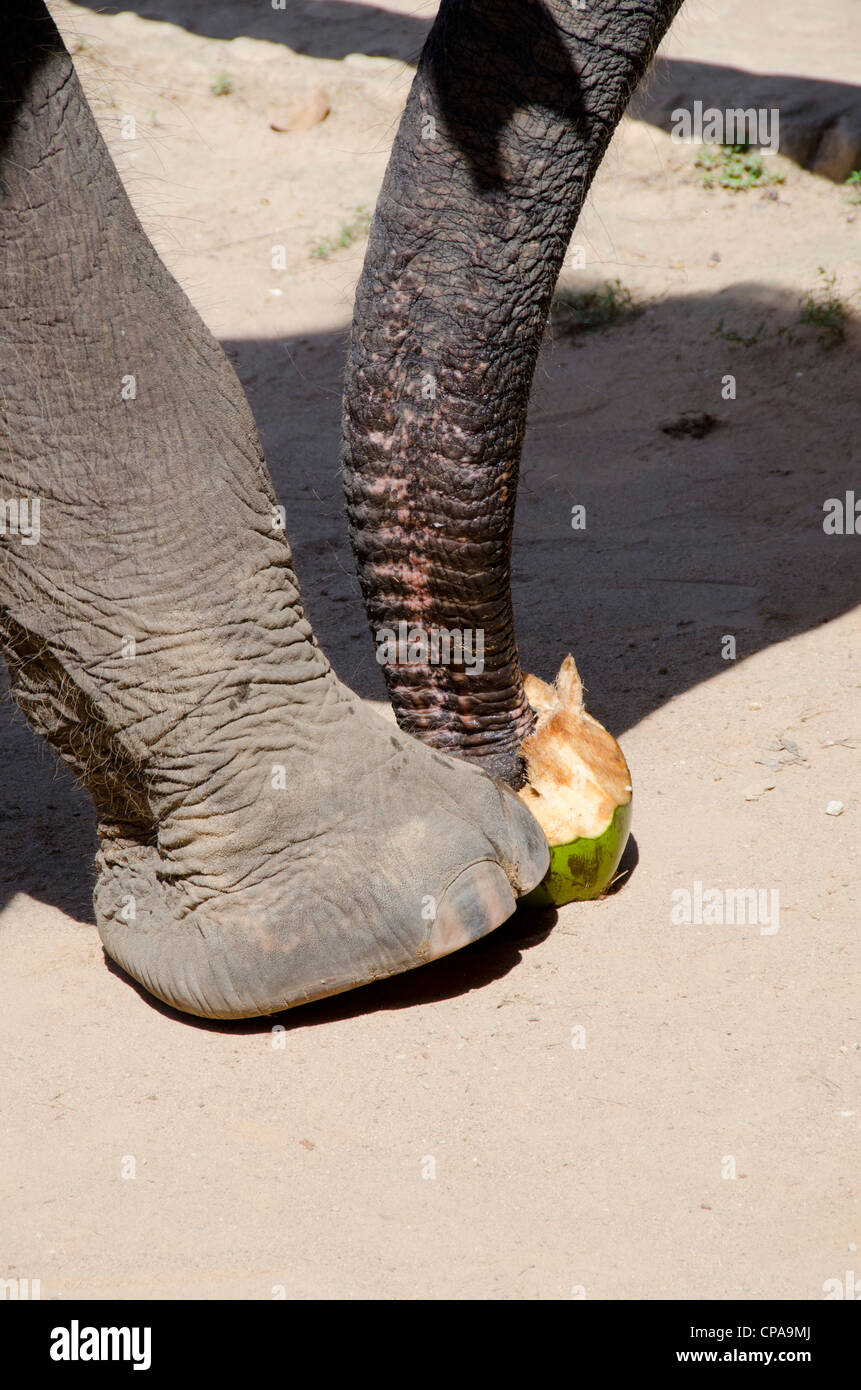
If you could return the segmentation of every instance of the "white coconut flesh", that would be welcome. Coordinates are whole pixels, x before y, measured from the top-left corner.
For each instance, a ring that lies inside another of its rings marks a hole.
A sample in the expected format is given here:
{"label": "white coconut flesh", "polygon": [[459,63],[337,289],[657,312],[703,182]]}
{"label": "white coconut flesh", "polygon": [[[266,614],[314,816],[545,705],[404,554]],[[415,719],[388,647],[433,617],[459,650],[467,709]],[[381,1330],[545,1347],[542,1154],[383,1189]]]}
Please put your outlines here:
{"label": "white coconut flesh", "polygon": [[525,694],[537,716],[535,727],[520,749],[526,765],[527,781],[518,794],[542,827],[550,846],[568,844],[583,837],[596,838],[606,830],[618,807],[631,801],[631,775],[619,745],[609,732],[585,711],[582,684],[572,655],[566,656],[553,686],[529,674],[524,677]]}

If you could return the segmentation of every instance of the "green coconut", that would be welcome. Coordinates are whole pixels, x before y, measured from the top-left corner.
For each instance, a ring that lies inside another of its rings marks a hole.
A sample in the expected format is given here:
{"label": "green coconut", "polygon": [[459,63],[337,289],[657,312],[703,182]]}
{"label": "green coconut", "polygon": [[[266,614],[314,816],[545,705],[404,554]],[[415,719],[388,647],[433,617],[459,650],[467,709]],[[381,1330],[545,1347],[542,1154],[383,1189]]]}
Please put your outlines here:
{"label": "green coconut", "polygon": [[630,771],[618,743],[607,730],[585,711],[582,685],[572,656],[567,656],[552,687],[530,675],[523,680],[527,696],[538,718],[532,733],[522,747],[527,779],[519,795],[543,828],[550,847],[550,866],[541,884],[522,900],[530,906],[561,906],[572,901],[593,899],[606,892],[613,880],[630,834],[632,793]]}

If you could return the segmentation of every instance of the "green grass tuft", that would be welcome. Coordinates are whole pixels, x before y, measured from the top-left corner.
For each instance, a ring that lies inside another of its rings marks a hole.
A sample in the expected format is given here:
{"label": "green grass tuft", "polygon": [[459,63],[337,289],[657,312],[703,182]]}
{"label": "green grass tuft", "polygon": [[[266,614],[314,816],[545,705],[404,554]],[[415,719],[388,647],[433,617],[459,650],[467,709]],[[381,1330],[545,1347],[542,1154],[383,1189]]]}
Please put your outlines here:
{"label": "green grass tuft", "polygon": [[642,306],[635,302],[630,290],[623,286],[618,279],[606,280],[601,288],[579,291],[566,288],[557,289],[552,299],[551,316],[560,334],[571,336],[582,333],[602,331],[611,326],[630,321],[642,312]]}
{"label": "green grass tuft", "polygon": [[371,220],[371,213],[367,207],[361,205],[354,208],[354,220],[343,225],[333,238],[322,239],[312,245],[309,253],[312,258],[324,260],[339,250],[349,247],[357,240],[368,233]]}
{"label": "green grass tuft", "polygon": [[817,341],[826,346],[833,346],[844,340],[846,329],[846,311],[844,303],[835,292],[836,274],[827,272],[821,266],[816,269],[822,283],[814,289],[807,292],[800,300],[799,322],[817,328]]}
{"label": "green grass tuft", "polygon": [[703,170],[702,185],[709,189],[717,185],[734,191],[743,191],[754,188],[760,188],[784,182],[784,175],[767,167],[761,155],[749,147],[742,145],[705,146],[697,155],[694,166]]}

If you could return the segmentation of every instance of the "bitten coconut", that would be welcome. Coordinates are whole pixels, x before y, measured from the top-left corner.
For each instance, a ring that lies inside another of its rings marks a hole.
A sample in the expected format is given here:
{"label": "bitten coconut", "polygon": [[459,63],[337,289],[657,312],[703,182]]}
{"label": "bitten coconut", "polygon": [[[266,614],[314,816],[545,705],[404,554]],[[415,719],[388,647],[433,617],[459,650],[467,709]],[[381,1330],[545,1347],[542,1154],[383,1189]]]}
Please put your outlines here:
{"label": "bitten coconut", "polygon": [[518,794],[544,830],[550,849],[550,865],[544,880],[521,901],[531,906],[560,906],[572,901],[596,898],[608,890],[619,864],[630,832],[632,793],[630,772],[620,747],[612,735],[585,710],[582,684],[572,655],[566,656],[553,687],[531,675],[524,676],[525,693],[537,716],[535,727],[521,747],[528,779]]}

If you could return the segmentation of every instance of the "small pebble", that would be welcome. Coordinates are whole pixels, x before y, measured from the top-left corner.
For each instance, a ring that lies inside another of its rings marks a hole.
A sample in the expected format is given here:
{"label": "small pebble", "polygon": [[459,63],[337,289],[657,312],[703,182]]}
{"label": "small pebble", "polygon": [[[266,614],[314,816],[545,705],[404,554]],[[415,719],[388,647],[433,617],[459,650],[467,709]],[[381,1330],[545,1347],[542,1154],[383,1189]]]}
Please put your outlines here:
{"label": "small pebble", "polygon": [[773,781],[753,783],[744,789],[743,796],[746,801],[754,801],[767,792],[773,789],[775,785]]}
{"label": "small pebble", "polygon": [[280,132],[307,131],[325,120],[331,109],[328,94],[323,88],[317,88],[307,96],[305,100],[295,105],[277,102],[271,104],[267,113],[267,118],[270,129]]}
{"label": "small pebble", "polygon": [[825,812],[828,815],[833,816],[837,816],[841,815],[844,809],[844,802],[833,800],[826,805]]}

